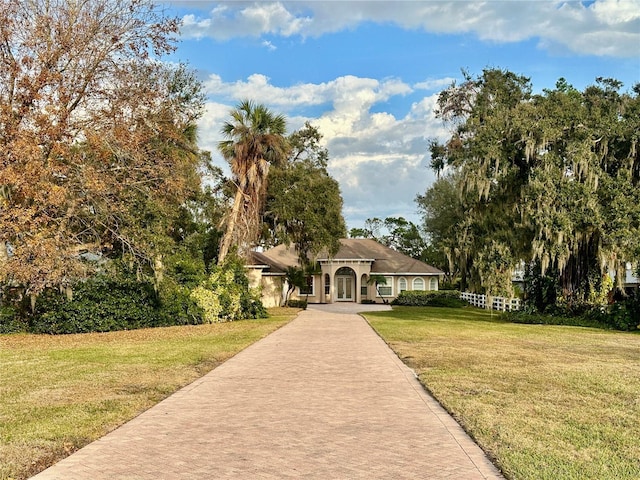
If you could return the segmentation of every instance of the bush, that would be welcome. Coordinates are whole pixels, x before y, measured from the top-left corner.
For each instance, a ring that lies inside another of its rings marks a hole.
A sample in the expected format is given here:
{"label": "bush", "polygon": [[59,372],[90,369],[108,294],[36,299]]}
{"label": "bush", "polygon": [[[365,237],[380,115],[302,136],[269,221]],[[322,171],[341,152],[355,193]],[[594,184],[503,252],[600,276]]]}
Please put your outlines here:
{"label": "bush", "polygon": [[300,308],[304,310],[306,310],[308,304],[306,300],[290,300],[287,302],[287,306],[293,308]]}
{"label": "bush", "polygon": [[151,284],[147,282],[139,282],[128,277],[114,279],[102,277],[98,277],[75,285],[73,289],[73,299],[69,301],[59,291],[51,289],[45,291],[37,298],[35,314],[29,319],[29,331],[35,333],[62,334],[112,331],[153,327],[165,325],[161,314],[161,304]]}
{"label": "bush", "polygon": [[191,292],[191,297],[203,311],[204,321],[210,323],[224,321],[232,321],[242,319],[266,318],[268,314],[260,299],[259,291],[250,288],[244,264],[238,257],[229,256],[222,266],[214,266],[209,277]]}
{"label": "bush", "polygon": [[635,295],[615,303],[604,308],[595,308],[585,314],[584,316],[604,324],[610,328],[618,330],[629,331],[638,330],[640,327],[640,295]]}
{"label": "bush", "polygon": [[181,325],[193,325],[202,324],[204,320],[204,311],[198,305],[191,296],[191,291],[187,287],[180,285],[166,279],[160,287],[159,293],[161,309],[160,313],[161,317],[161,322],[163,326]]}
{"label": "bush", "polygon": [[399,294],[398,297],[391,302],[392,305],[405,306],[434,306],[455,308],[467,306],[466,302],[460,299],[460,292],[456,290],[440,290],[436,291],[404,291]]}
{"label": "bush", "polygon": [[26,331],[26,327],[25,323],[20,320],[17,311],[14,307],[8,306],[2,306],[0,309],[0,334],[13,333],[17,333]]}
{"label": "bush", "polygon": [[543,313],[534,313],[519,311],[503,312],[500,319],[513,323],[541,325],[579,326],[586,327],[606,329],[607,325],[594,319],[590,319],[583,316],[556,316]]}
{"label": "bush", "polygon": [[640,326],[640,295],[634,295],[608,306],[582,304],[569,306],[564,304],[550,305],[546,308],[544,313],[538,313],[529,311],[513,312],[505,312],[502,316],[505,320],[517,323],[555,325],[563,325],[578,326],[629,331],[638,330]]}
{"label": "bush", "polygon": [[115,277],[99,276],[73,285],[73,300],[68,300],[64,294],[54,289],[48,289],[38,296],[34,314],[24,309],[24,330],[34,333],[63,334],[113,331],[176,325],[199,324],[203,322],[203,312],[191,298],[187,288],[169,281],[163,282],[158,293],[150,282],[140,282],[128,274]]}

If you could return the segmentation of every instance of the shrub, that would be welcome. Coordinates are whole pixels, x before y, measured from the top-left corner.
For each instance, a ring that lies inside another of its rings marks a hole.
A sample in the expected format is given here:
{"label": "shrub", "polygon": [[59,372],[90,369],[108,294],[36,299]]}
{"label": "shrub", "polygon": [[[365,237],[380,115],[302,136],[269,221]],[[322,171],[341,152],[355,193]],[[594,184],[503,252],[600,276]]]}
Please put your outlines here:
{"label": "shrub", "polygon": [[8,306],[0,306],[0,334],[25,332],[26,328],[26,324],[20,320],[17,311],[14,307]]}
{"label": "shrub", "polygon": [[606,307],[594,308],[585,314],[584,316],[604,324],[611,328],[618,330],[629,331],[638,330],[640,327],[640,295],[635,295],[620,301]]}
{"label": "shrub", "polygon": [[517,323],[555,325],[563,325],[578,326],[629,331],[638,330],[640,326],[640,295],[634,295],[608,306],[581,304],[569,306],[565,304],[549,305],[543,314],[531,311],[511,312],[505,312],[502,316],[505,320]]}
{"label": "shrub", "polygon": [[192,291],[191,297],[204,312],[204,320],[209,323],[244,319],[267,318],[267,312],[260,299],[259,291],[249,288],[248,279],[244,265],[238,257],[229,256],[223,265],[212,267],[212,272],[208,278]]}
{"label": "shrub", "polygon": [[567,316],[551,315],[543,313],[535,313],[520,311],[515,311],[511,312],[503,312],[500,318],[511,323],[546,325],[577,326],[607,329],[607,325],[594,319],[587,318],[583,316]]}
{"label": "shrub", "polygon": [[399,294],[397,298],[392,301],[392,305],[405,306],[435,306],[457,308],[467,306],[466,302],[460,299],[460,293],[456,290],[440,290],[436,291],[404,291]]}
{"label": "shrub", "polygon": [[202,286],[198,286],[191,292],[190,296],[203,311],[203,320],[207,323],[213,323],[218,322],[222,312],[222,306],[220,302],[219,295],[211,289],[206,288]]}
{"label": "shrub", "polygon": [[70,301],[60,291],[53,289],[46,290],[37,298],[35,312],[32,314],[26,310],[23,316],[26,320],[23,329],[34,333],[61,334],[99,332],[177,325],[198,324],[202,323],[203,312],[191,298],[187,288],[169,280],[164,281],[157,293],[151,283],[137,280],[131,275],[121,275],[114,277],[99,276],[73,285],[73,297]]}
{"label": "shrub", "polygon": [[296,308],[300,308],[306,310],[308,304],[306,300],[290,300],[286,303],[288,307]]}
{"label": "shrub", "polygon": [[35,314],[29,319],[29,330],[34,333],[62,334],[111,331],[153,327],[163,325],[160,301],[151,284],[126,277],[114,278],[97,277],[74,285],[72,301],[67,300],[63,294],[53,289],[46,290],[37,298]]}
{"label": "shrub", "polygon": [[167,274],[177,283],[186,287],[193,288],[206,279],[205,264],[201,258],[195,258],[186,252],[182,251],[169,256],[166,261]]}
{"label": "shrub", "polygon": [[186,287],[169,280],[166,280],[161,284],[159,293],[161,309],[162,326],[181,325],[193,325],[202,324],[204,320],[204,311],[190,295],[191,291]]}

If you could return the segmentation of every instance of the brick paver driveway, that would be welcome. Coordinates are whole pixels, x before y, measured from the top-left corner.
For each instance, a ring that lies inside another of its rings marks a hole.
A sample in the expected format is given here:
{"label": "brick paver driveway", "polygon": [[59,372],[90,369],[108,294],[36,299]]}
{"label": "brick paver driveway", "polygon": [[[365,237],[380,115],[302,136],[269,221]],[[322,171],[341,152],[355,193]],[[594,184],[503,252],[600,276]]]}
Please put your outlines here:
{"label": "brick paver driveway", "polygon": [[56,479],[335,479],[476,479],[501,478],[499,473],[453,419],[423,390],[413,375],[359,315],[311,309],[301,313],[298,318],[128,423],[36,476],[37,480]]}

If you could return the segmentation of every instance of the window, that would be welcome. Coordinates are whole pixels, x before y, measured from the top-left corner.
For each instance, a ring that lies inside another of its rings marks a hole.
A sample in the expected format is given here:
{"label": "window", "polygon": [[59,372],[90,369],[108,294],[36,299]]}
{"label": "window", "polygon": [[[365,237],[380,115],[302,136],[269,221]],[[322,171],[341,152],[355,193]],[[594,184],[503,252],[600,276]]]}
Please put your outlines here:
{"label": "window", "polygon": [[398,289],[399,293],[400,293],[407,290],[407,280],[403,277],[401,277],[398,281]]}
{"label": "window", "polygon": [[429,289],[432,290],[436,290],[438,289],[438,285],[437,278],[431,278],[430,281]]}
{"label": "window", "polygon": [[379,297],[384,297],[393,296],[393,278],[391,277],[385,277],[386,283],[386,285],[382,284],[378,284],[377,288]]}
{"label": "window", "polygon": [[418,277],[418,278],[413,279],[413,287],[412,285],[413,290],[417,290],[420,291],[425,290],[425,283],[423,278]]}
{"label": "window", "polygon": [[299,290],[299,294],[302,295],[306,295],[313,296],[314,294],[314,277],[312,276],[307,276],[306,279],[306,284],[305,286],[300,288]]}
{"label": "window", "polygon": [[330,276],[329,274],[325,274],[325,280],[324,291],[325,295],[329,295],[330,293]]}

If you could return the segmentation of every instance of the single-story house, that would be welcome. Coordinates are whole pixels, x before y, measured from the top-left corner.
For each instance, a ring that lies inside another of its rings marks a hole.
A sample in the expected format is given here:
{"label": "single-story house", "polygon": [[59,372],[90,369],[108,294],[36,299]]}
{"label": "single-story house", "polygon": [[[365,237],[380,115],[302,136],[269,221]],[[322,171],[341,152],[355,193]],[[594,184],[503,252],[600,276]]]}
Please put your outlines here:
{"label": "single-story house", "polygon": [[[305,288],[296,288],[290,298],[295,299],[306,299],[309,303],[364,302],[386,303],[394,299],[401,292],[407,290],[438,290],[439,283],[444,274],[441,270],[410,257],[370,239],[340,239],[340,248],[335,255],[321,254],[317,257],[318,272],[307,277],[307,284]],[[286,268],[292,266],[299,266],[298,256],[293,246],[280,245],[262,252],[254,252],[249,266],[252,285],[261,285],[263,302],[267,307],[280,305],[287,290],[286,279]],[[387,284],[369,284],[372,275],[384,277]]]}

